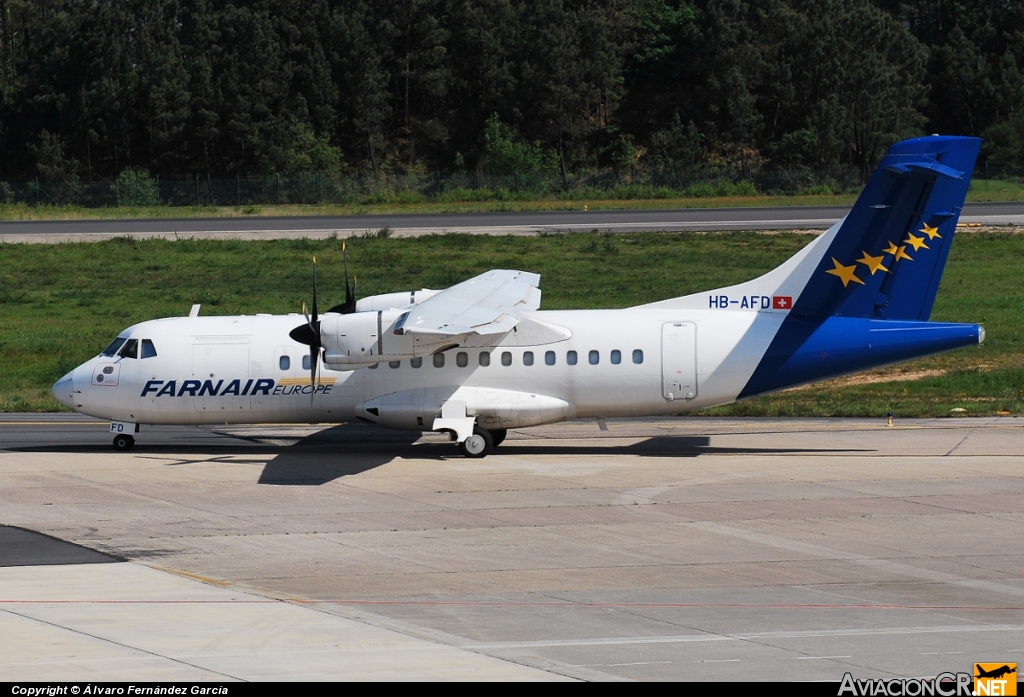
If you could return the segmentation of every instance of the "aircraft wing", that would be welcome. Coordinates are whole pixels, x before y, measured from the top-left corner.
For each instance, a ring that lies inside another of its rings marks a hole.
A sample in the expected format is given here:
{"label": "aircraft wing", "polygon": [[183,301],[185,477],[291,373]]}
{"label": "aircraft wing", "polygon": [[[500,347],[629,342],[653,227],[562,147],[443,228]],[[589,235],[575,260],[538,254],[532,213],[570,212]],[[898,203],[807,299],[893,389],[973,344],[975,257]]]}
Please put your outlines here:
{"label": "aircraft wing", "polygon": [[471,334],[486,335],[500,335],[511,331],[519,321],[519,313],[537,310],[540,304],[539,274],[514,270],[492,270],[447,289],[414,306],[401,323],[402,333],[439,336]]}

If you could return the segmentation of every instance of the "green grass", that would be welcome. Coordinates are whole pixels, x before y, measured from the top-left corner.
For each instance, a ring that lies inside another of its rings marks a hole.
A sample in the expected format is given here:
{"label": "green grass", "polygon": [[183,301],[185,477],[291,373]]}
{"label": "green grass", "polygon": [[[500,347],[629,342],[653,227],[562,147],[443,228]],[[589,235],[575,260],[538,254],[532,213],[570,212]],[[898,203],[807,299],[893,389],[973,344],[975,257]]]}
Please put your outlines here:
{"label": "green grass", "polygon": [[[280,240],[256,242],[202,240],[136,241],[123,238],[95,244],[5,245],[0,260],[0,411],[61,410],[49,392],[56,378],[95,354],[126,326],[148,319],[186,314],[192,303],[203,303],[203,314],[297,313],[310,293],[310,256],[317,255],[322,308],[342,299],[342,255],[338,240]],[[493,237],[456,234],[404,239],[368,238],[350,241],[350,266],[359,279],[360,296],[426,287],[442,288],[492,268],[519,268],[541,273],[545,309],[623,307],[740,282],[773,268],[812,239],[806,234],[767,235],[741,232],[706,234],[643,233],[622,235],[591,234]],[[935,320],[984,323],[989,336],[984,344],[901,366],[899,370],[937,370],[945,373],[921,380],[863,385],[832,384],[772,395],[711,411],[717,414],[884,415],[890,408],[898,416],[946,415],[961,407],[969,414],[1024,413],[1024,295],[1020,290],[1019,270],[1024,267],[1024,235],[979,233],[957,236],[933,314]]]}
{"label": "green grass", "polygon": [[967,202],[991,202],[1024,201],[1024,181],[1013,181],[972,179],[967,198]]}
{"label": "green grass", "polygon": [[[548,198],[533,200],[497,200],[393,201],[373,203],[302,205],[210,206],[173,207],[167,206],[112,207],[90,208],[75,206],[31,206],[23,204],[0,204],[0,220],[70,220],[247,217],[321,216],[434,213],[462,213],[582,210],[585,206],[590,210],[665,209],[852,205],[856,198],[856,194],[829,194],[722,196],[683,198],[603,198],[601,192],[591,192],[594,197]],[[1024,201],[1024,183],[974,180],[967,199],[972,202],[995,201]]]}
{"label": "green grass", "polygon": [[[354,203],[297,204],[226,206],[130,206],[93,208],[71,205],[38,205],[0,203],[0,220],[63,220],[315,216],[399,214],[506,212],[531,211],[604,210],[770,207],[852,205],[858,196],[853,193],[805,193],[794,195],[758,195],[747,182],[746,187],[735,186],[742,193],[717,191],[708,185],[706,195],[686,196],[687,192],[637,185],[619,187],[610,193],[596,190],[575,190],[559,195],[535,195],[525,192],[513,197],[498,196],[490,189],[460,189],[447,191],[436,200],[429,200],[419,193],[371,196]],[[973,179],[967,198],[969,202],[1024,201],[1024,182]],[[743,189],[750,189],[751,194],[742,194]]]}
{"label": "green grass", "polygon": [[853,204],[856,195],[762,196],[646,199],[550,199],[526,201],[487,200],[483,201],[393,202],[354,204],[227,206],[197,206],[183,207],[157,206],[88,208],[76,206],[31,206],[20,204],[0,204],[0,220],[72,220],[190,218],[314,216],[474,213],[486,212],[557,211],[601,210],[708,208],[845,205]]}

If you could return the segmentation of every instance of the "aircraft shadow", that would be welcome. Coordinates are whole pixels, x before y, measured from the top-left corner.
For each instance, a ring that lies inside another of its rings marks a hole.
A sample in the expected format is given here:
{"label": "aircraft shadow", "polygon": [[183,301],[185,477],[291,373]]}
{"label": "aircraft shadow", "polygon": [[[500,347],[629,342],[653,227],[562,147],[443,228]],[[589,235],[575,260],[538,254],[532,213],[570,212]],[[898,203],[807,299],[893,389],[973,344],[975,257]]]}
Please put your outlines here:
{"label": "aircraft shadow", "polygon": [[[210,462],[264,465],[257,483],[275,486],[319,486],[340,478],[357,475],[401,458],[442,461],[462,457],[455,445],[439,437],[421,440],[422,433],[391,430],[356,424],[345,424],[331,427],[298,439],[289,439],[276,434],[247,436],[227,431],[167,428],[155,440],[140,439],[133,453],[140,457],[172,455],[182,457],[165,465],[178,466]],[[837,454],[875,452],[874,449],[737,447],[712,446],[709,436],[656,436],[626,445],[615,444],[604,438],[584,439],[576,441],[518,440],[514,438],[496,448],[491,456],[566,455],[665,457],[688,458],[710,455],[756,455]],[[5,448],[12,451],[63,453],[113,453],[104,435],[102,442],[54,443]],[[265,460],[268,454],[275,455],[270,461]]]}
{"label": "aircraft shadow", "polygon": [[348,425],[332,427],[306,437],[291,446],[281,449],[276,457],[266,464],[258,480],[258,484],[279,485],[318,486],[343,477],[356,475],[388,463],[398,457],[422,457],[421,448],[413,445],[421,436],[419,432],[390,431],[377,428]]}
{"label": "aircraft shadow", "polygon": [[531,441],[509,441],[494,452],[499,454],[503,451],[513,454],[533,455],[550,454],[583,455],[614,455],[618,454],[651,457],[696,457],[704,455],[775,455],[798,454],[833,454],[875,452],[871,449],[784,448],[730,447],[710,446],[710,436],[655,436],[633,444],[620,446],[603,445],[598,438],[585,445],[549,445]]}

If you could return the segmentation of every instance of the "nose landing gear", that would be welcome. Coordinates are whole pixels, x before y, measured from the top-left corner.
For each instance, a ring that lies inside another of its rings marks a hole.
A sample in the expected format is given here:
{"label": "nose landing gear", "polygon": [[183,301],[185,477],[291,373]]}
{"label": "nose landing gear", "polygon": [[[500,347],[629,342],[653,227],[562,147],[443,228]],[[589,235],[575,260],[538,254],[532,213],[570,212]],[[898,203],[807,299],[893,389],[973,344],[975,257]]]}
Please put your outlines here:
{"label": "nose landing gear", "polygon": [[139,429],[139,424],[131,422],[117,422],[115,421],[110,423],[110,432],[114,434],[113,445],[114,449],[120,452],[125,452],[131,450],[134,446],[135,440],[132,433],[138,433]]}
{"label": "nose landing gear", "polygon": [[130,450],[134,447],[135,441],[133,436],[125,434],[117,434],[113,440],[113,445],[114,449],[120,452],[125,452]]}

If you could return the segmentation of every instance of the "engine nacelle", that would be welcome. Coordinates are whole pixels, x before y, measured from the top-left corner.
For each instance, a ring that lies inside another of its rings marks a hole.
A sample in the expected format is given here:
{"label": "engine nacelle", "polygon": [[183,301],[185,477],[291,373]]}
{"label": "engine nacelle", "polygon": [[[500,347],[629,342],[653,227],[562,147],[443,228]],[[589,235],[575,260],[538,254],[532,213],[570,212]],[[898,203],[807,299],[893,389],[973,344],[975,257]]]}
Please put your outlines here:
{"label": "engine nacelle", "polygon": [[436,290],[422,289],[417,291],[389,293],[362,298],[357,301],[356,306],[357,312],[372,312],[403,308],[422,302],[440,292]]}
{"label": "engine nacelle", "polygon": [[460,344],[460,337],[411,335],[403,333],[395,333],[396,323],[408,312],[400,310],[381,310],[373,312],[360,312],[344,315],[327,314],[320,321],[321,342],[325,350],[324,361],[332,368],[338,370],[353,370],[386,361],[407,359],[432,354]]}

